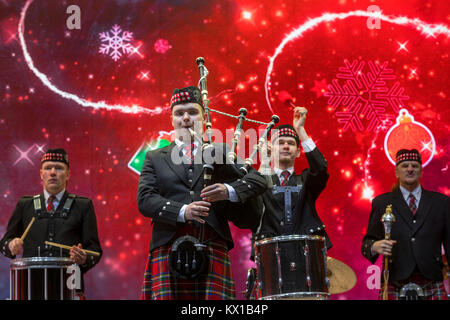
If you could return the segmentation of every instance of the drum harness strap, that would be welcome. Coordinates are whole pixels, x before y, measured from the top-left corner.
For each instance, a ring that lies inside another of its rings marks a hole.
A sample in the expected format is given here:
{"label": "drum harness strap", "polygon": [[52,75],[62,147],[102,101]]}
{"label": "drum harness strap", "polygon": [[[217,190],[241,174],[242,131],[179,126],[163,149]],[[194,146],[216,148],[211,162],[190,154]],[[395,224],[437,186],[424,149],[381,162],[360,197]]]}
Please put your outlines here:
{"label": "drum harness strap", "polygon": [[[72,205],[74,200],[77,196],[74,194],[69,194],[65,200],[62,211],[57,209],[54,213],[48,214],[45,210],[44,214],[42,208],[41,198],[40,194],[33,196],[33,201],[34,205],[35,213],[38,219],[49,218],[48,233],[48,241],[54,241],[56,233],[55,226],[55,218],[60,218],[67,219]],[[45,248],[48,248],[47,244]]]}
{"label": "drum harness strap", "polygon": [[[270,176],[264,175],[269,190],[271,189],[274,195],[278,193],[284,193],[284,201],[285,199],[284,206],[285,210],[284,214],[285,220],[285,225],[290,227],[293,223],[292,206],[292,193],[300,193],[303,187],[303,183],[300,175],[296,175],[296,186],[278,186],[274,181],[275,175]],[[264,204],[263,207],[263,214],[260,221],[260,225],[258,227],[256,234],[259,234],[261,230],[263,218],[265,210]]]}

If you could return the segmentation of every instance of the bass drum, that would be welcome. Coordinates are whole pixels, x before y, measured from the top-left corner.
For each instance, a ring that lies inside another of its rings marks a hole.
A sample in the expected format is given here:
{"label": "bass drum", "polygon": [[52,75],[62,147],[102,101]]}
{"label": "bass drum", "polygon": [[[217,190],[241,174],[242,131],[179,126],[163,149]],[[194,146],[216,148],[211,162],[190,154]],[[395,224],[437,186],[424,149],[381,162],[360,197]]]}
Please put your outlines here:
{"label": "bass drum", "polygon": [[257,293],[258,298],[264,300],[287,299],[329,299],[329,283],[326,272],[326,251],[325,238],[319,236],[297,235],[289,235],[263,239],[255,242],[256,261],[258,282]]}

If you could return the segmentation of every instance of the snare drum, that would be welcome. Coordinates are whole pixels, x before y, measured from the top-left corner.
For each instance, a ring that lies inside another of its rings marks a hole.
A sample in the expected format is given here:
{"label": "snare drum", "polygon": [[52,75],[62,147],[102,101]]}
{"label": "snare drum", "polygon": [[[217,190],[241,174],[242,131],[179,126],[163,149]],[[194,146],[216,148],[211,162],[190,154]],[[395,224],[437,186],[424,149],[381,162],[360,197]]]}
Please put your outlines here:
{"label": "snare drum", "polygon": [[258,295],[259,299],[267,300],[284,299],[328,299],[329,295],[328,289],[329,283],[326,273],[326,251],[325,238],[319,236],[297,235],[287,235],[260,240],[255,242],[255,246],[258,283]]}
{"label": "snare drum", "polygon": [[32,257],[30,258],[20,258],[12,260],[10,266],[10,300],[74,300],[78,299],[75,288],[71,289],[69,277],[73,276],[68,268],[75,263],[68,258],[52,257]]}

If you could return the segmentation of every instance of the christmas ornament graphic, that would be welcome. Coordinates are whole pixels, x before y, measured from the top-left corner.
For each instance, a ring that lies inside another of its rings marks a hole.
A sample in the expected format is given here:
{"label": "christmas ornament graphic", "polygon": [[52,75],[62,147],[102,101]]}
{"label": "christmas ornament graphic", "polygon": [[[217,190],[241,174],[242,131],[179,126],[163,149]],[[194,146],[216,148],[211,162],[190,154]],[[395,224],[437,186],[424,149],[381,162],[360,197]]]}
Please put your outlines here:
{"label": "christmas ornament graphic", "polygon": [[416,149],[420,152],[422,159],[422,166],[425,167],[432,159],[436,149],[436,145],[434,137],[431,131],[426,126],[414,120],[414,117],[405,109],[401,109],[397,118],[397,123],[389,129],[386,135],[384,143],[384,149],[387,157],[391,163],[395,165],[395,158],[396,154],[399,149]]}

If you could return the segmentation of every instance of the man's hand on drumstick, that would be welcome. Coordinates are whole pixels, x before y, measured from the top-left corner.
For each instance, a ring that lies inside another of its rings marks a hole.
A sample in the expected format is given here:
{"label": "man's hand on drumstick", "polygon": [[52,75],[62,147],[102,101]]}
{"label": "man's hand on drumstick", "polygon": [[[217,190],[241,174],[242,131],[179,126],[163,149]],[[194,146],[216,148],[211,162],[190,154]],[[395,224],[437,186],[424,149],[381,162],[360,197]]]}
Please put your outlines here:
{"label": "man's hand on drumstick", "polygon": [[87,257],[86,253],[82,248],[82,246],[80,242],[77,246],[73,245],[70,251],[70,259],[74,262],[79,265],[82,265],[86,263],[86,259]]}
{"label": "man's hand on drumstick", "polygon": [[19,238],[15,238],[8,243],[8,247],[12,255],[15,256],[21,253],[23,248],[23,241]]}
{"label": "man's hand on drumstick", "polygon": [[306,108],[302,107],[295,107],[294,111],[293,126],[297,129],[304,126],[306,118],[307,112],[308,112]]}
{"label": "man's hand on drumstick", "polygon": [[302,107],[295,107],[294,110],[293,122],[293,126],[297,132],[301,141],[304,141],[308,139],[308,136],[304,128],[304,125],[306,120],[306,116],[308,111],[306,108]]}

